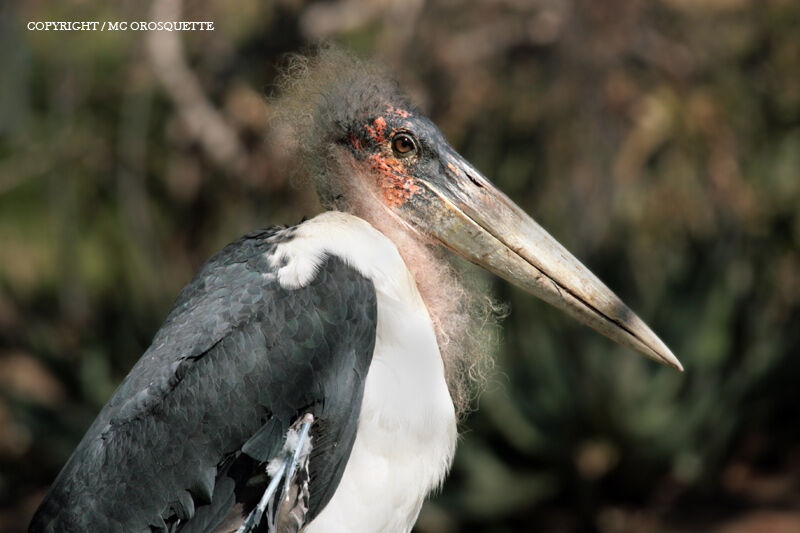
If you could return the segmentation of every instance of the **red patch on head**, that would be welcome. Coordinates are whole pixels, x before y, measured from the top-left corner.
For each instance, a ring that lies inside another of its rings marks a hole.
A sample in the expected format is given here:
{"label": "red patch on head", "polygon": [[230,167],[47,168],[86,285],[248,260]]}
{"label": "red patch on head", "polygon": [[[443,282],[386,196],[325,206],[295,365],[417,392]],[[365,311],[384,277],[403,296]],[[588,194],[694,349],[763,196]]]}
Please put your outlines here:
{"label": "red patch on head", "polygon": [[404,109],[400,108],[396,108],[392,106],[388,106],[387,108],[387,112],[404,118],[407,118],[411,116],[410,112]]}
{"label": "red patch on head", "polygon": [[378,117],[372,121],[372,125],[367,124],[363,125],[370,134],[377,142],[382,143],[386,141],[386,137],[385,134],[387,125],[385,119],[382,117]]}
{"label": "red patch on head", "polygon": [[419,191],[419,187],[407,173],[402,163],[393,158],[388,158],[381,154],[372,154],[369,158],[372,168],[378,175],[378,182],[386,204],[392,207],[399,207],[415,194]]}

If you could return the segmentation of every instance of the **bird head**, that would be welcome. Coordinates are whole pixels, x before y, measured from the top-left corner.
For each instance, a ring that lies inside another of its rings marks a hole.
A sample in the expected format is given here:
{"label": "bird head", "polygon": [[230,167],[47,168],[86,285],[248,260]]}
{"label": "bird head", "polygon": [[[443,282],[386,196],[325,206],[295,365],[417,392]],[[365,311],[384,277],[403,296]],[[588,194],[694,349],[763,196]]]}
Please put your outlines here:
{"label": "bird head", "polygon": [[[393,81],[377,67],[334,49],[326,50],[303,65],[300,77],[295,73],[286,92],[293,95],[295,102],[281,104],[291,109],[306,160],[324,205],[361,214],[357,206],[368,205],[388,213],[397,224],[430,242],[434,242],[505,279],[563,311],[611,339],[650,358],[683,370],[678,360],[648,326],[575,257],[465,159],[452,148],[436,125],[416,109]],[[305,124],[298,124],[297,116],[305,116]],[[297,106],[306,110],[297,114]]]}

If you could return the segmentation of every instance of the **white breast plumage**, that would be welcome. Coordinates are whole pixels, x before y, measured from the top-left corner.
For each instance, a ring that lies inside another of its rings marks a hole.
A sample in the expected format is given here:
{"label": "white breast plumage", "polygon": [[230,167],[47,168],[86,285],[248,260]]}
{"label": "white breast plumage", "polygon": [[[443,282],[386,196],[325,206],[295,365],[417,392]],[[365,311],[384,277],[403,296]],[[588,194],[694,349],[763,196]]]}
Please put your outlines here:
{"label": "white breast plumage", "polygon": [[296,228],[292,239],[279,245],[273,257],[283,265],[277,272],[278,281],[286,288],[300,288],[312,280],[322,258],[327,254],[337,255],[373,282],[377,296],[378,317],[375,352],[367,377],[355,444],[336,493],[322,512],[304,531],[309,533],[368,532],[407,532],[413,526],[426,495],[441,483],[452,461],[457,436],[455,412],[445,380],[443,366],[432,321],[412,276],[394,244],[364,220],[344,213],[328,212],[303,223]]}

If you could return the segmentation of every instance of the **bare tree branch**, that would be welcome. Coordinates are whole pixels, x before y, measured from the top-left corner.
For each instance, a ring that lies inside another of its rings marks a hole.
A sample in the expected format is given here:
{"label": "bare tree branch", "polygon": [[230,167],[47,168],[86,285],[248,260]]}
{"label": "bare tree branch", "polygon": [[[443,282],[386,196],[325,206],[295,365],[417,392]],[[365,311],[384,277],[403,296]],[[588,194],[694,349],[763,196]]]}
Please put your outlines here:
{"label": "bare tree branch", "polygon": [[[223,169],[239,175],[244,174],[247,164],[247,153],[236,132],[210,102],[203,90],[199,81],[186,64],[183,48],[178,32],[154,31],[147,33],[147,50],[156,75],[175,104],[182,119],[188,127],[190,135],[197,140],[213,162]],[[156,21],[179,20],[182,12],[181,0],[154,0],[151,11],[151,18]]]}

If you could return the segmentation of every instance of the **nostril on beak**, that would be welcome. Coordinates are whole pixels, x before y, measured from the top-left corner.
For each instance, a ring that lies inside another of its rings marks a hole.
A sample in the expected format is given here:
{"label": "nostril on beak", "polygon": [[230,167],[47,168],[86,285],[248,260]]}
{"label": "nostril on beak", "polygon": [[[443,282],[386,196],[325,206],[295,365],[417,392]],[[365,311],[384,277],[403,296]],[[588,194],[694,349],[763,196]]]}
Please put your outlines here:
{"label": "nostril on beak", "polygon": [[469,172],[465,172],[466,175],[472,183],[476,185],[477,187],[482,188],[484,187],[482,183],[470,173]]}

